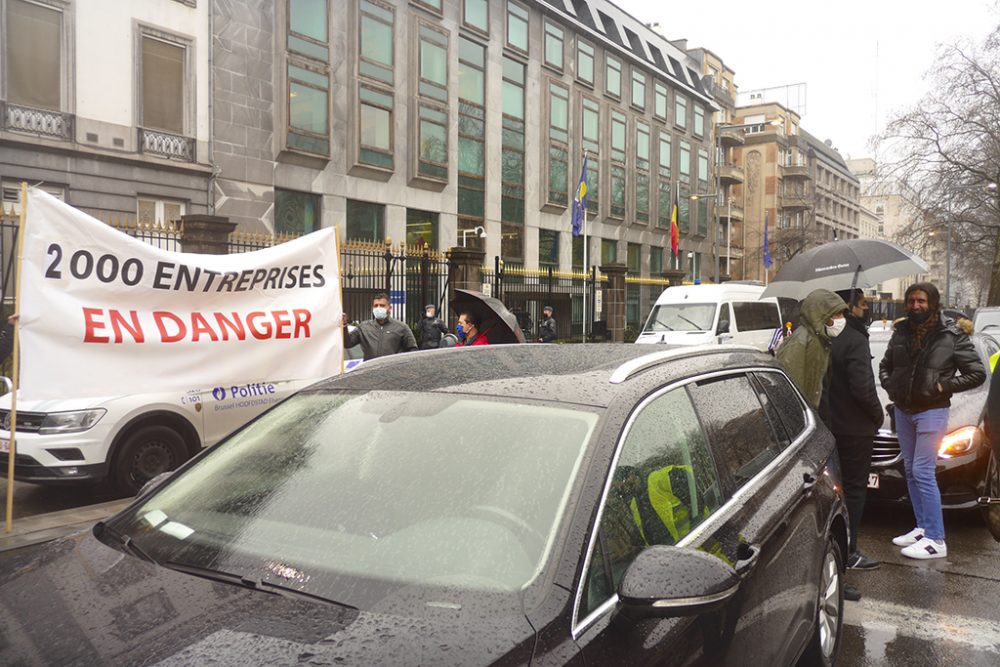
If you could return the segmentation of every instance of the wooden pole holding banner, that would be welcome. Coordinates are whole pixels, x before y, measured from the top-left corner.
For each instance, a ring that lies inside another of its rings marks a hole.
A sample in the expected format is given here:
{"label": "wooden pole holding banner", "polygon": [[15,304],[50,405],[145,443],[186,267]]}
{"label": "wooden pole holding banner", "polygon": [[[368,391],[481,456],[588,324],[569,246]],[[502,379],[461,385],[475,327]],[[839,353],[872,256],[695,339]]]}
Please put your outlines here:
{"label": "wooden pole holding banner", "polygon": [[[13,323],[12,378],[10,422],[10,438],[8,450],[8,473],[6,501],[5,533],[10,534],[12,530],[14,475],[16,448],[17,409],[16,405],[19,382],[19,330],[20,326],[19,318]],[[27,182],[21,182],[19,223],[17,237],[15,276],[15,314],[19,314],[21,278],[21,268],[27,204]]]}
{"label": "wooden pole holding banner", "polygon": [[[340,309],[342,313],[346,312],[343,299],[343,287],[342,282],[343,278],[340,263],[340,238],[339,225],[335,226],[335,255],[336,261],[337,281],[339,296]],[[344,334],[346,326],[343,322],[339,322],[340,326],[338,327],[342,340],[340,358],[340,374],[343,375],[345,371],[346,341]],[[340,317],[344,317],[341,313]]]}

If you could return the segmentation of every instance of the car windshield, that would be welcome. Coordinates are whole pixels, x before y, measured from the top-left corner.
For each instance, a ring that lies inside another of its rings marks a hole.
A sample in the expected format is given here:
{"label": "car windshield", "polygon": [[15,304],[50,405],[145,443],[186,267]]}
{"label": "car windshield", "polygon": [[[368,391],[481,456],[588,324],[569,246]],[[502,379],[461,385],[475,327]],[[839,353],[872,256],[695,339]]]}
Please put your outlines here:
{"label": "car windshield", "polygon": [[372,598],[360,579],[386,592],[409,586],[443,586],[504,592],[518,591],[532,582],[545,564],[599,412],[595,409],[432,393],[323,391],[298,394],[235,434],[115,522],[113,527],[156,562],[214,569],[252,578],[291,572],[305,590],[362,608]]}
{"label": "car windshield", "polygon": [[713,327],[717,304],[690,303],[682,304],[662,304],[654,306],[646,324],[644,331],[649,332],[683,331],[710,331]]}

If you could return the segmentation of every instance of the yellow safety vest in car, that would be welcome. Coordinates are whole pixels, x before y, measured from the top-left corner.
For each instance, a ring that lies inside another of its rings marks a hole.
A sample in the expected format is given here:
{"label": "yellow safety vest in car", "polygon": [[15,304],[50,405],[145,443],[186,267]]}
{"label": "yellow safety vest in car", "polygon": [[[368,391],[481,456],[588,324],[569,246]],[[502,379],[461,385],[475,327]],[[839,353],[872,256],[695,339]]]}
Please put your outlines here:
{"label": "yellow safety vest in car", "polygon": [[[675,495],[671,479],[671,471],[682,480],[686,487],[688,482],[688,475],[692,474],[691,466],[668,466],[650,473],[647,479],[647,490],[649,502],[658,517],[671,536],[674,544],[691,531],[691,507]],[[658,543],[655,539],[651,540],[647,534],[651,527],[644,528],[638,501],[634,497],[630,503],[634,522],[639,528],[647,545]],[[684,488],[683,493],[688,495],[688,489]]]}
{"label": "yellow safety vest in car", "polygon": [[1000,351],[991,356],[989,360],[991,373],[995,371],[998,361],[1000,361]]}

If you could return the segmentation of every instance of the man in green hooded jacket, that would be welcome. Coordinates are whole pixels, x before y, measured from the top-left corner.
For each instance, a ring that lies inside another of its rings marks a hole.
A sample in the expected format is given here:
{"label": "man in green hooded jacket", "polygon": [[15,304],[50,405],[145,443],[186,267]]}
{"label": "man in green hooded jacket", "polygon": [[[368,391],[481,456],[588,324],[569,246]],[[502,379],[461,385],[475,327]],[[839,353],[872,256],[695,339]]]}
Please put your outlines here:
{"label": "man in green hooded jacket", "polygon": [[824,380],[830,362],[832,341],[843,329],[846,322],[844,315],[847,305],[842,298],[833,292],[825,289],[816,289],[803,300],[800,312],[800,325],[786,341],[782,342],[775,355],[802,391],[805,397],[815,408],[819,409]]}

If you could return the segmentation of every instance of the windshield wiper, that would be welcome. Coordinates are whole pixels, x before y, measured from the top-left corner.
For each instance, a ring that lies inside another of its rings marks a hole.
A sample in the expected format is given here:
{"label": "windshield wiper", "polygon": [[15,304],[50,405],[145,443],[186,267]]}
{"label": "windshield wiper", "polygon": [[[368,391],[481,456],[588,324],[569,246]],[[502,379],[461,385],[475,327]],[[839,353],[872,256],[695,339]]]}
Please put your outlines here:
{"label": "windshield wiper", "polygon": [[93,527],[93,535],[103,542],[105,536],[112,538],[125,552],[151,563],[157,564],[157,561],[140,547],[130,536],[126,535],[111,527],[105,521],[100,521]]}
{"label": "windshield wiper", "polygon": [[683,315],[677,314],[677,317],[694,326],[696,330],[700,331],[704,330],[700,325],[693,321]]}
{"label": "windshield wiper", "polygon": [[668,330],[673,331],[674,329],[669,325],[658,318],[657,317],[656,322],[664,327]]}
{"label": "windshield wiper", "polygon": [[320,595],[256,578],[174,561],[167,561],[160,564],[169,569],[214,581],[231,584],[274,595],[296,598],[304,598],[315,602],[319,602],[353,610],[358,609],[351,605]]}

